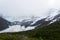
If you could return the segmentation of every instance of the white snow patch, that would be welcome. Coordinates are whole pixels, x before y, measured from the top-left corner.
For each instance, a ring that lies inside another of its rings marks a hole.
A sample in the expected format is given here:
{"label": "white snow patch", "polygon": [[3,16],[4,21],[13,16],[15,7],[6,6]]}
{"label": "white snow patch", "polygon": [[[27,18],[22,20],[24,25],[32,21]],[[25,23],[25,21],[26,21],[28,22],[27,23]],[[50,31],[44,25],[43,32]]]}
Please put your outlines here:
{"label": "white snow patch", "polygon": [[8,26],[10,27],[2,31],[0,31],[0,33],[9,32],[18,32],[30,30],[35,29],[35,27],[29,27],[25,28],[24,26],[16,25],[12,26]]}
{"label": "white snow patch", "polygon": [[50,24],[56,22],[57,19],[54,20],[48,24]]}

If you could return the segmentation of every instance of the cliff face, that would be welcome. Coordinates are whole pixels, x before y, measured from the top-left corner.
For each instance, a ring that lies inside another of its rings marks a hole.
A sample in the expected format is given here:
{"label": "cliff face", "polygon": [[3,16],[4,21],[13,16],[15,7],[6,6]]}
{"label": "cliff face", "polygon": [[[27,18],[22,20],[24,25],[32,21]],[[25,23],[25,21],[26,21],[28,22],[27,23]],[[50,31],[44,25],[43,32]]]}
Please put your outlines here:
{"label": "cliff face", "polygon": [[0,31],[1,31],[9,27],[10,22],[1,17],[0,18]]}

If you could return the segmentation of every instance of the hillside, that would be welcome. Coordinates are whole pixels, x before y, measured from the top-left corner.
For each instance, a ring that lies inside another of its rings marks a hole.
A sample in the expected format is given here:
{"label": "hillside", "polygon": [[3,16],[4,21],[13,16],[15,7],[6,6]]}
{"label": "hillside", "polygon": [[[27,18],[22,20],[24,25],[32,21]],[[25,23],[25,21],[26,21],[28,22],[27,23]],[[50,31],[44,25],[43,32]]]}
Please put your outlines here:
{"label": "hillside", "polygon": [[17,33],[6,33],[0,34],[0,40],[60,40],[60,21],[56,21],[58,22],[55,22],[47,26],[44,26],[37,29],[28,31]]}

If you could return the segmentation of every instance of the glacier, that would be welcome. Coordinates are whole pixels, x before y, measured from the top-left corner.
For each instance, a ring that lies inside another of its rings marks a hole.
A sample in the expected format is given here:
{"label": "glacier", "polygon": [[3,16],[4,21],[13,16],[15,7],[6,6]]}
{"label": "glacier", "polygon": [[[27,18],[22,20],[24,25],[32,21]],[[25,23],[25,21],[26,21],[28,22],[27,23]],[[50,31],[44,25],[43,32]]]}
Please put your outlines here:
{"label": "glacier", "polygon": [[[8,28],[1,31],[0,32],[0,33],[11,32],[19,32],[31,30],[35,29],[37,26],[41,25],[41,26],[45,25],[49,25],[49,24],[53,23],[59,19],[60,19],[60,10],[56,9],[51,9],[48,11],[48,15],[45,17],[33,16],[28,16],[30,17],[24,16],[16,18],[18,17],[15,18],[11,17],[3,18],[5,19],[11,22],[11,23]],[[42,23],[39,23],[40,22]],[[39,27],[38,26],[38,28],[39,28]]]}
{"label": "glacier", "polygon": [[8,26],[10,27],[2,31],[0,31],[0,33],[11,32],[18,32],[30,30],[35,29],[35,27],[30,27],[24,28],[26,27],[18,25],[14,25],[12,26]]}

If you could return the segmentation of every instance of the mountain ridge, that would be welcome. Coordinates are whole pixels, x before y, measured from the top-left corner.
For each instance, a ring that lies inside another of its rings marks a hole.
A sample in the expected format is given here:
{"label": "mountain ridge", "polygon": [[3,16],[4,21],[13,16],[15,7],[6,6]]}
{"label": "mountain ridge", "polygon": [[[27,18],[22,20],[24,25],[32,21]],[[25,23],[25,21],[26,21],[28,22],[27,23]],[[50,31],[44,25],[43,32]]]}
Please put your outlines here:
{"label": "mountain ridge", "polygon": [[[29,28],[33,29],[38,28],[40,28],[36,26],[39,26],[50,25],[50,24],[55,22],[56,21],[60,20],[60,10],[54,9],[53,9],[49,10],[49,12],[50,14],[46,17],[41,19],[40,17],[36,17],[32,16],[32,18],[24,19],[22,21],[18,21],[10,22],[10,24],[8,26],[10,27],[5,30],[8,31],[8,29],[11,29],[9,30],[14,29],[15,24],[17,26],[18,24],[18,28],[17,28],[18,30],[19,33],[20,31],[20,29],[18,29],[19,28],[20,28],[24,29],[21,31],[25,31],[27,29],[31,30]],[[14,30],[12,30],[12,31],[13,31]]]}

